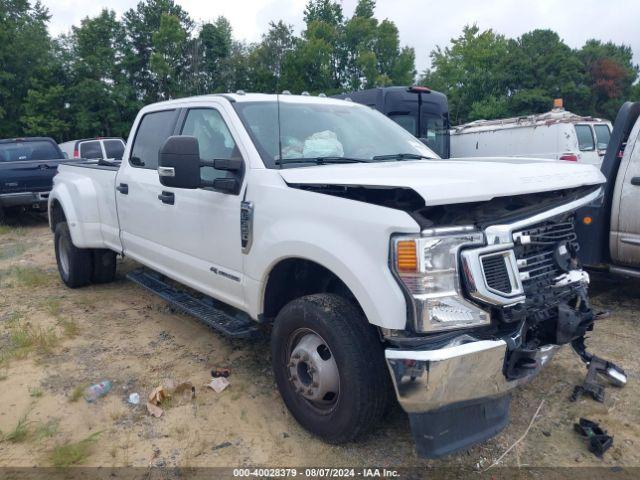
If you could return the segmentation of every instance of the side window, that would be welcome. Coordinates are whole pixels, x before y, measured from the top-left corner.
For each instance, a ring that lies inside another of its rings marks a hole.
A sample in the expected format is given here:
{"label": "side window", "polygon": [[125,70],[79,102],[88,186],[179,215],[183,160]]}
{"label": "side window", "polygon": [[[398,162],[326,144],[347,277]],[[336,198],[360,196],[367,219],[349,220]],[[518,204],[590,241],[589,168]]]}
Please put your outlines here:
{"label": "side window", "polygon": [[133,167],[157,170],[159,150],[167,138],[173,134],[177,114],[177,110],[168,110],[164,111],[152,112],[144,115],[137,129],[131,151],[129,162]]}
{"label": "side window", "polygon": [[610,131],[608,125],[604,124],[595,124],[594,129],[596,134],[597,148],[600,150],[606,150],[610,139]]}
{"label": "side window", "polygon": [[[190,109],[187,115],[181,134],[186,135],[194,136],[198,139],[199,145],[200,156],[202,160],[240,158],[240,154],[226,124],[218,111],[210,108],[202,108],[200,109]],[[201,179],[211,181],[216,178],[227,177],[227,172],[214,169],[210,167],[203,167],[201,170]]]}
{"label": "side window", "polygon": [[593,133],[591,127],[588,125],[575,125],[575,129],[577,136],[579,148],[580,151],[593,151],[595,148]]}
{"label": "side window", "polygon": [[99,141],[90,141],[86,142],[82,142],[80,145],[80,157],[87,159],[102,159],[102,150]]}
{"label": "side window", "polygon": [[120,140],[104,140],[104,145],[106,156],[109,159],[121,160],[124,152],[124,147],[125,149],[124,143]]}

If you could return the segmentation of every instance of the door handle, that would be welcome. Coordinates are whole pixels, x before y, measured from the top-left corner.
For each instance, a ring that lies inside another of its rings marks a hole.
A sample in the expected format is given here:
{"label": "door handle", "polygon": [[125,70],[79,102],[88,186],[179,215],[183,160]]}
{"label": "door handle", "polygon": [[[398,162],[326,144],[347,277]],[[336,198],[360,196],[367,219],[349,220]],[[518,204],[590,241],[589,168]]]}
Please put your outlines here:
{"label": "door handle", "polygon": [[640,186],[640,177],[633,177],[631,180],[631,184],[636,186]]}
{"label": "door handle", "polygon": [[175,196],[173,192],[163,191],[159,196],[158,194],[158,199],[162,201],[163,203],[173,205],[175,201]]}
{"label": "door handle", "polygon": [[122,183],[120,183],[116,188],[116,190],[120,192],[122,194],[127,195],[128,193],[128,184]]}

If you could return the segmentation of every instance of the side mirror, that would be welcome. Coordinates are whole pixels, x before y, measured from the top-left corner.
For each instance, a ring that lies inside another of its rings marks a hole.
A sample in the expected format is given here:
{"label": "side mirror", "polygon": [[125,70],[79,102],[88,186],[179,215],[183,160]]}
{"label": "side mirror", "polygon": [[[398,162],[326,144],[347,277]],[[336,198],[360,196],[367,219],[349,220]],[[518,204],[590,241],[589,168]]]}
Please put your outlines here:
{"label": "side mirror", "polygon": [[169,187],[195,189],[201,186],[199,146],[197,138],[193,136],[170,136],[165,142],[159,151],[158,164],[158,172],[161,185]]}

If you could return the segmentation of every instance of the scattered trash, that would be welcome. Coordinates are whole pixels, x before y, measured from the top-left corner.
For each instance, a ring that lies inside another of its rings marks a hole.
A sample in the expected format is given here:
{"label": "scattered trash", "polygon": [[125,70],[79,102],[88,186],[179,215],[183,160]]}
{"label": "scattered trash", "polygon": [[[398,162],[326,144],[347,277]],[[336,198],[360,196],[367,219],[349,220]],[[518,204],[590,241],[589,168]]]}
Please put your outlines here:
{"label": "scattered trash", "polygon": [[217,369],[212,369],[211,374],[212,378],[220,378],[218,377],[228,378],[230,375],[230,370],[227,368],[221,368]]}
{"label": "scattered trash", "polygon": [[[170,398],[174,395],[177,396],[181,395],[189,400],[193,399],[195,396],[195,388],[191,382],[183,382],[177,385],[170,379],[165,379],[162,384],[157,387],[149,394],[146,406],[150,414],[158,418],[162,416],[163,410],[160,406],[166,398]],[[189,395],[185,395],[186,392]]]}
{"label": "scattered trash", "polygon": [[575,431],[582,436],[588,439],[589,443],[589,451],[601,459],[603,455],[613,444],[613,436],[607,435],[607,431],[601,428],[598,423],[588,420],[584,418],[580,418],[579,423],[574,424]]}
{"label": "scattered trash", "polygon": [[84,397],[87,402],[92,403],[105,395],[111,390],[112,384],[109,380],[104,380],[100,382],[89,387],[85,389],[84,393]]}
{"label": "scattered trash", "polygon": [[219,444],[211,448],[214,451],[232,446],[232,443],[227,441],[224,442]]}
{"label": "scattered trash", "polygon": [[140,401],[140,397],[138,393],[131,393],[128,398],[128,403],[135,405],[138,405]]}
{"label": "scattered trash", "polygon": [[220,393],[227,388],[230,384],[230,382],[224,377],[216,377],[218,378],[213,378],[209,384],[206,385],[217,393]]}

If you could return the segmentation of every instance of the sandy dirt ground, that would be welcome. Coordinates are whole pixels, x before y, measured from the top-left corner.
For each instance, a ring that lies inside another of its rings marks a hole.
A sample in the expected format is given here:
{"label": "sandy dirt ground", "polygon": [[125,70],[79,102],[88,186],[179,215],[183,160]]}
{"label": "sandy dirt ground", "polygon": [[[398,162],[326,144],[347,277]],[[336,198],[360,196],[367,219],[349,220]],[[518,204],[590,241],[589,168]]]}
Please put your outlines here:
{"label": "sandy dirt ground", "polygon": [[[414,452],[406,415],[397,407],[369,436],[354,444],[338,446],[326,445],[303,430],[288,413],[274,385],[267,340],[251,342],[229,340],[213,332],[190,317],[173,313],[164,302],[123,278],[127,271],[137,267],[132,261],[119,262],[117,280],[111,284],[72,290],[65,287],[57,275],[51,234],[43,218],[32,216],[0,228],[0,466],[47,466],[51,465],[195,467],[200,466],[398,466],[486,469],[525,433],[536,411],[540,412],[526,435],[499,463],[506,466],[640,466],[640,409],[639,405],[640,283],[596,276],[591,293],[595,306],[613,310],[611,317],[600,322],[588,343],[591,351],[621,364],[629,374],[629,384],[623,389],[607,388],[604,405],[586,397],[574,403],[568,401],[574,385],[581,382],[587,370],[567,346],[533,382],[514,393],[510,425],[496,437],[469,450],[438,461],[419,459]],[[175,399],[165,404],[162,418],[150,417],[143,404],[147,394],[165,378],[194,383],[197,396],[189,401]],[[601,460],[588,452],[584,442],[573,432],[573,424],[582,416],[599,422],[615,437],[613,446]],[[222,394],[203,388],[213,367],[230,367],[230,385]],[[83,387],[104,379],[113,381],[113,390],[91,405],[78,395]],[[128,394],[138,392],[143,400],[138,407],[127,403]]]}

